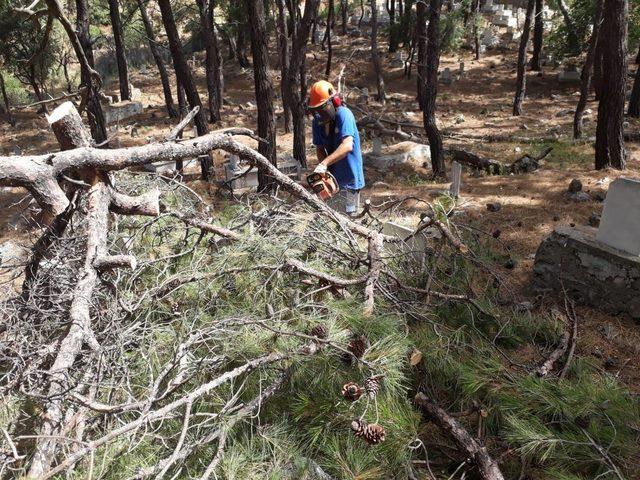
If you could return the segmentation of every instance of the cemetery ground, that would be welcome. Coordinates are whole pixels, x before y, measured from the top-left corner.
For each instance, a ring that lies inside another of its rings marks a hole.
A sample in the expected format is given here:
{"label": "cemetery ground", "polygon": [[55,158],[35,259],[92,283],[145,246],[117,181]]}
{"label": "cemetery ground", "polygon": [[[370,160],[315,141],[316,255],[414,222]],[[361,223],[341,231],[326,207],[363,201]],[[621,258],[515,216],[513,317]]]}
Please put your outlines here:
{"label": "cemetery ground", "polygon": [[[485,175],[463,168],[462,184],[455,219],[463,234],[477,236],[487,250],[482,255],[500,284],[500,294],[506,305],[519,305],[535,314],[558,302],[558,298],[538,297],[529,290],[534,256],[539,243],[558,225],[590,225],[602,211],[601,195],[607,190],[609,183],[620,176],[640,177],[640,144],[628,142],[629,158],[626,172],[593,170],[593,141],[597,103],[590,101],[585,119],[585,141],[573,142],[571,134],[578,84],[560,85],[556,77],[559,69],[548,65],[540,76],[533,72],[527,73],[527,94],[522,117],[512,117],[511,109],[515,79],[516,47],[514,43],[509,48],[489,50],[480,61],[475,61],[470,50],[462,56],[443,55],[439,68],[457,72],[461,60],[465,65],[465,74],[450,85],[439,85],[437,118],[444,133],[445,148],[461,148],[499,161],[510,162],[526,153],[536,155],[548,146],[554,148],[536,172],[514,175]],[[389,99],[384,107],[371,98],[367,104],[355,103],[361,89],[367,87],[373,93],[375,83],[369,60],[368,38],[345,38],[333,47],[335,65],[345,63],[344,77],[347,103],[356,105],[356,118],[363,117],[363,111],[391,120],[414,124],[417,128],[406,127],[403,131],[422,135],[422,118],[415,100],[415,67],[411,79],[404,78],[402,67],[391,67],[392,54],[384,55],[385,82]],[[635,394],[640,394],[640,325],[627,315],[611,316],[588,307],[576,306],[579,329],[576,354],[587,358],[599,369],[617,377]],[[405,197],[412,198],[392,209],[395,221],[415,226],[422,211],[420,199],[437,202],[450,182],[433,182],[427,169],[382,172],[365,166],[367,186],[362,195],[376,206]],[[144,112],[121,123],[111,144],[115,146],[145,145],[151,138],[162,139],[172,125],[165,113],[161,87],[154,70],[149,67],[145,71],[134,70],[131,83],[142,90]],[[58,148],[45,119],[29,109],[17,112],[17,127],[0,124],[0,154],[15,154],[17,145],[23,154],[45,153]],[[245,127],[255,129],[256,113],[251,72],[230,64],[225,67],[225,102],[221,122],[214,128]],[[36,235],[15,226],[30,224],[22,215],[29,200],[20,188],[0,191],[0,203],[10,207],[0,209],[0,241],[28,242]],[[199,181],[195,167],[186,184],[201,195],[205,201],[219,207],[231,201],[229,191],[215,183]],[[318,46],[311,46],[308,55],[308,72],[321,78],[325,59]],[[592,200],[576,202],[569,199],[567,188],[573,178],[579,179]],[[517,361],[537,363],[544,359],[545,353],[532,346],[517,352]],[[278,154],[291,153],[292,134],[284,134],[280,114],[278,120]],[[363,152],[371,151],[371,134],[362,128]],[[310,169],[315,165],[309,128],[307,134]],[[515,137],[510,141],[490,141],[482,138],[497,135]],[[197,72],[199,86],[204,89],[204,72],[201,61]],[[628,131],[638,131],[640,123],[630,118]],[[216,169],[221,169],[224,158],[222,154],[215,154]],[[383,136],[383,145],[391,145],[402,140]],[[500,203],[499,211],[488,211],[489,203]],[[113,79],[106,92],[116,92],[117,84]]]}

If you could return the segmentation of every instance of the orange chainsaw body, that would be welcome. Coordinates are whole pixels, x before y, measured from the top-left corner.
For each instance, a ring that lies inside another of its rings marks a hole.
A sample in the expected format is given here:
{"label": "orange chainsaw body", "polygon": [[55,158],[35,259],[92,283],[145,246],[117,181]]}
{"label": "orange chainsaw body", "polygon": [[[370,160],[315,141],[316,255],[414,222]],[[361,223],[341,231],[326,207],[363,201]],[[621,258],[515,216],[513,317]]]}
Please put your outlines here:
{"label": "orange chainsaw body", "polygon": [[326,174],[313,173],[307,176],[307,182],[316,195],[321,199],[325,201],[335,195],[339,190],[339,186],[335,178],[331,173],[327,172]]}

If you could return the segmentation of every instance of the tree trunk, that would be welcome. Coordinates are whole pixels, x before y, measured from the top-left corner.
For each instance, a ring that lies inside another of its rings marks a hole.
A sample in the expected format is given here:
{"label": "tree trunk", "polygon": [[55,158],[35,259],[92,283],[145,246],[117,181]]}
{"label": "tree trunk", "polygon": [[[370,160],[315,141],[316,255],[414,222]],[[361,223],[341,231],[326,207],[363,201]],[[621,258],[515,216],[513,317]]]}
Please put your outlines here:
{"label": "tree trunk", "polygon": [[[258,151],[275,166],[277,166],[276,153],[275,118],[273,104],[273,87],[268,74],[269,58],[268,53],[268,39],[263,0],[245,0],[248,15],[251,20],[251,44],[253,59],[254,78],[258,117],[258,135],[267,142],[259,142]],[[259,180],[258,191],[267,192],[271,190],[274,184],[274,179],[270,177],[266,171],[259,167],[258,172]]]}
{"label": "tree trunk", "polygon": [[[208,128],[203,112],[201,101],[191,72],[183,54],[182,47],[178,32],[171,7],[170,0],[158,0],[159,5],[164,26],[166,31],[177,79],[184,90],[190,109],[194,109],[196,106],[200,109],[194,119],[194,121],[198,135],[203,135],[208,132]],[[200,158],[202,178],[207,181],[210,176],[210,172],[212,165],[211,157],[207,156]]]}
{"label": "tree trunk", "polygon": [[10,104],[5,85],[4,78],[0,70],[0,90],[2,94],[4,106],[7,114],[9,123],[13,126],[15,126],[15,118],[14,118],[10,108]]}
{"label": "tree trunk", "polygon": [[[386,0],[386,9],[389,15],[389,52],[393,53],[397,51],[398,43],[398,36],[399,30],[396,25],[396,0]],[[403,0],[399,0],[401,4]]]}
{"label": "tree trunk", "polygon": [[626,162],[623,129],[626,79],[627,71],[627,35],[628,7],[627,0],[605,0],[603,19],[599,38],[602,48],[603,73],[597,123],[595,168],[600,169],[611,167],[624,170]]}
{"label": "tree trunk", "polygon": [[206,76],[208,95],[209,120],[212,124],[221,119],[220,112],[222,95],[221,88],[221,66],[219,63],[219,56],[217,40],[215,33],[214,20],[214,0],[196,0],[199,10],[201,27],[206,53]]}
{"label": "tree trunk", "polygon": [[440,16],[442,4],[442,0],[430,0],[429,7],[429,21],[427,29],[427,43],[423,58],[418,59],[425,64],[426,81],[423,85],[422,97],[423,119],[424,126],[429,142],[433,174],[437,177],[444,177],[446,173],[444,161],[442,136],[437,126],[435,117],[438,81],[438,74],[440,51]]}
{"label": "tree trunk", "polygon": [[590,89],[595,55],[596,45],[598,41],[599,33],[603,11],[603,6],[604,0],[598,0],[596,14],[594,18],[593,31],[590,41],[584,65],[581,74],[581,78],[580,97],[576,109],[573,126],[574,132],[574,138],[578,139],[582,137],[583,117],[584,112],[587,102]]}
{"label": "tree trunk", "polygon": [[345,36],[347,35],[348,9],[348,0],[340,0],[340,7],[342,23],[342,35]]}
{"label": "tree trunk", "polygon": [[427,6],[425,2],[418,2],[416,8],[416,20],[415,35],[416,39],[418,60],[417,65],[417,97],[420,108],[420,110],[424,110],[423,102],[427,88],[427,67],[426,63],[427,47]]}
{"label": "tree trunk", "polygon": [[332,42],[331,38],[332,32],[332,25],[334,14],[334,0],[329,0],[328,6],[328,10],[327,25],[325,36],[327,40],[327,47],[328,51],[327,60],[325,71],[325,76],[329,81],[329,76],[331,71],[332,53]]}
{"label": "tree trunk", "polygon": [[[106,123],[100,100],[92,85],[92,79],[90,73],[81,68],[81,84],[88,88],[86,95],[86,103],[87,115],[92,136],[96,143],[102,143],[107,140]],[[92,47],[92,42],[89,30],[89,9],[88,0],[76,0],[76,30],[79,42],[85,56],[90,67],[94,68],[95,64]]]}
{"label": "tree trunk", "polygon": [[541,71],[541,58],[543,42],[544,24],[543,12],[544,0],[535,0],[535,16],[533,38],[533,51],[531,61],[531,70],[537,71]]}
{"label": "tree trunk", "polygon": [[364,0],[360,0],[360,6],[361,14],[358,23],[358,27],[360,30],[362,22],[364,16],[365,10],[364,4]]}
{"label": "tree trunk", "polygon": [[121,100],[131,100],[131,89],[130,89],[128,72],[122,27],[119,10],[118,0],[108,0],[110,17],[111,21],[114,40],[119,79],[119,87]]}
{"label": "tree trunk", "polygon": [[290,102],[286,92],[286,82],[288,77],[289,59],[288,27],[287,23],[284,0],[276,0],[278,12],[277,15],[278,42],[278,47],[281,75],[281,79],[280,88],[282,100],[284,128],[285,133],[291,133],[291,111]]}
{"label": "tree trunk", "polygon": [[149,47],[159,72],[161,82],[167,111],[168,115],[173,119],[179,116],[173,101],[169,76],[163,59],[157,47],[154,31],[147,12],[146,7],[141,0],[137,0],[138,5],[145,30],[148,41]]}
{"label": "tree trunk", "polygon": [[251,66],[247,56],[246,48],[247,50],[246,39],[246,31],[249,25],[243,24],[244,25],[239,25],[236,37],[236,41],[235,50],[236,59],[242,68],[248,68]]}
{"label": "tree trunk", "polygon": [[[304,66],[306,54],[306,47],[311,27],[315,20],[316,15],[320,0],[307,0],[305,3],[304,13],[301,19],[295,27],[293,33],[291,57],[289,67],[286,89],[291,108],[293,120],[294,140],[294,156],[301,164],[304,169],[306,167],[305,122],[304,93],[300,88],[305,84],[306,80],[301,76],[301,71],[304,71]],[[294,19],[296,16],[296,12],[290,10],[290,14]]]}
{"label": "tree trunk", "polygon": [[384,104],[385,102],[385,90],[383,74],[381,62],[379,56],[377,40],[377,32],[378,28],[377,17],[377,4],[376,0],[370,0],[370,4],[372,12],[371,15],[371,57],[376,77],[377,91],[378,95],[377,96],[378,101]]}
{"label": "tree trunk", "polygon": [[473,33],[474,41],[475,59],[480,61],[481,53],[481,48],[480,35],[478,25],[480,19],[481,1],[479,0],[473,0]]}
{"label": "tree trunk", "polygon": [[[635,77],[628,108],[628,115],[636,118],[640,117],[640,67],[638,67],[636,71]],[[636,57],[636,64],[638,64],[638,58],[640,58],[640,47],[638,53]]]}
{"label": "tree trunk", "polygon": [[526,13],[526,17],[520,42],[517,67],[517,82],[513,108],[513,116],[519,116],[522,112],[522,103],[525,97],[526,83],[526,56],[531,26],[531,22],[536,0],[528,0]]}
{"label": "tree trunk", "polygon": [[581,48],[577,33],[576,27],[570,15],[567,7],[564,0],[557,0],[557,4],[560,11],[563,17],[568,33],[568,42],[570,51],[574,53],[579,53]]}

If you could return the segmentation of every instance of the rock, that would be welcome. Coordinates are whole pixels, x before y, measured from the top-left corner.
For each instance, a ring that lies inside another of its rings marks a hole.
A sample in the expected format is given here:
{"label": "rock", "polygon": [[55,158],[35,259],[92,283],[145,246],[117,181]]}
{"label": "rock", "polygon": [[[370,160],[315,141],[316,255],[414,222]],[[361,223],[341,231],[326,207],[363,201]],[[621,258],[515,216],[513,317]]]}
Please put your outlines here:
{"label": "rock", "polygon": [[497,212],[501,210],[502,206],[499,202],[491,202],[493,203],[488,203],[486,206],[488,211],[491,212]]}
{"label": "rock", "polygon": [[594,191],[593,196],[594,200],[598,201],[599,202],[604,202],[606,198],[607,192],[603,190],[599,190],[595,192]]}
{"label": "rock", "polygon": [[431,160],[430,146],[409,141],[405,141],[394,145],[389,146],[383,149],[382,153],[378,154],[371,153],[365,154],[365,165],[370,166],[383,171],[396,170],[415,170],[423,168],[424,164],[429,165]]}
{"label": "rock", "polygon": [[390,186],[388,183],[381,181],[377,181],[373,183],[372,188],[376,189],[377,188],[390,188]]}
{"label": "rock", "polygon": [[569,195],[569,200],[578,203],[591,201],[593,199],[592,198],[589,194],[585,192],[579,191],[580,192],[576,192]]}
{"label": "rock", "polygon": [[593,227],[597,228],[600,224],[601,216],[595,212],[590,215],[590,216],[588,220],[588,224]]}
{"label": "rock", "polygon": [[582,191],[582,183],[579,179],[575,178],[570,182],[568,189],[569,194],[570,193],[574,193]]}
{"label": "rock", "polygon": [[510,258],[505,262],[504,267],[510,270],[516,267],[516,262],[514,259]]}
{"label": "rock", "polygon": [[30,250],[10,240],[0,244],[0,266],[16,266],[25,263],[28,259]]}
{"label": "rock", "polygon": [[569,228],[565,226],[558,226],[541,244],[537,251],[534,267],[533,286],[537,293],[557,293],[565,290],[568,296],[579,303],[594,306],[610,314],[628,313],[634,318],[640,318],[640,256],[625,253],[596,240],[596,229],[588,227]]}
{"label": "rock", "polygon": [[456,124],[460,124],[465,122],[465,116],[462,114],[460,114],[455,117],[454,121]]}

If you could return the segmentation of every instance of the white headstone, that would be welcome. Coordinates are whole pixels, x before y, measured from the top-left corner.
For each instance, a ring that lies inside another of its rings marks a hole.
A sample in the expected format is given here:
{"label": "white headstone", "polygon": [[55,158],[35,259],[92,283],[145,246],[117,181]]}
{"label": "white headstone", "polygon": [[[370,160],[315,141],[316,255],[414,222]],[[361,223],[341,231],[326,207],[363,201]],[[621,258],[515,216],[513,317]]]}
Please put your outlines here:
{"label": "white headstone", "polygon": [[597,235],[597,240],[605,244],[634,255],[640,255],[640,180],[626,178],[619,178],[610,184],[606,199],[603,213]]}
{"label": "white headstone", "polygon": [[450,85],[453,81],[450,69],[447,66],[441,74],[441,81],[446,85]]}

